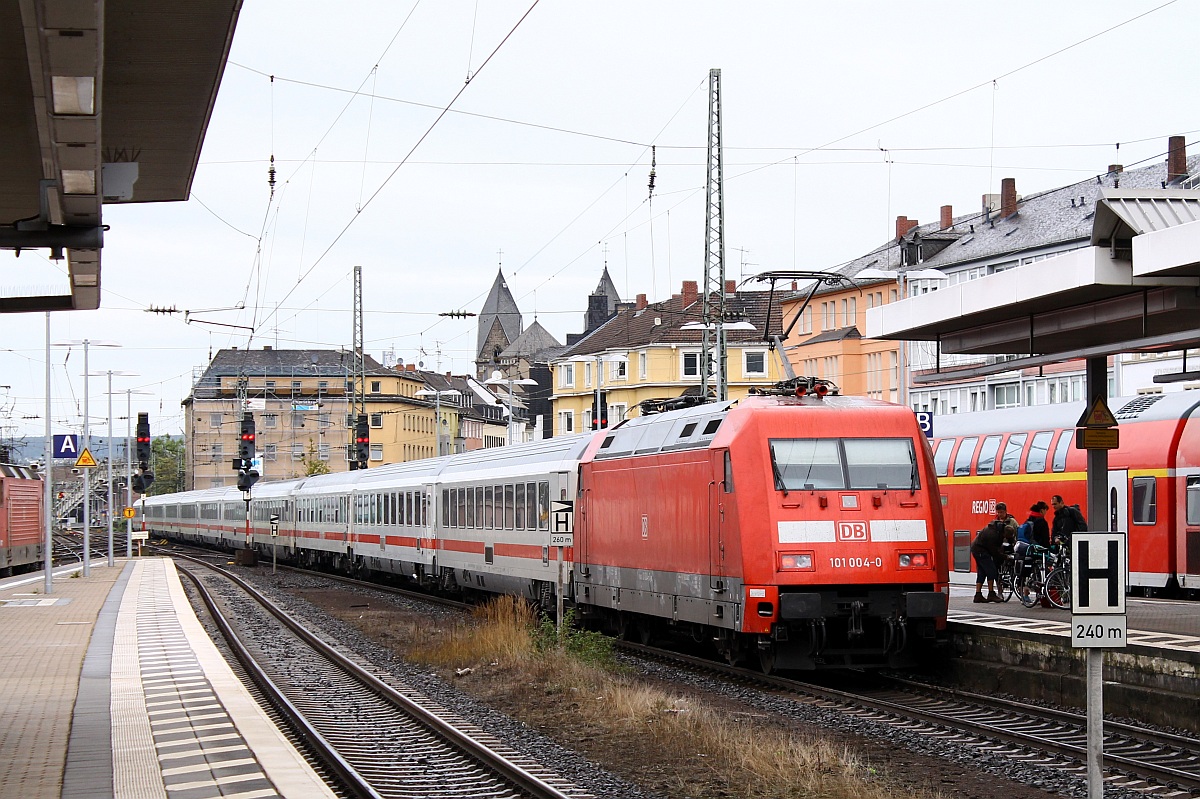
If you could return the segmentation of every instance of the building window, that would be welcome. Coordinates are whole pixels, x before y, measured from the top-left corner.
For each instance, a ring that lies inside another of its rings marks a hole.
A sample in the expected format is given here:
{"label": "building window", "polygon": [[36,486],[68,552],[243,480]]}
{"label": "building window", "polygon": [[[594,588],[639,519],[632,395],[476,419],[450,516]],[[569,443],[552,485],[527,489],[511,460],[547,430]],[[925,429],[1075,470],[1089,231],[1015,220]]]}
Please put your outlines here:
{"label": "building window", "polygon": [[272,380],[265,380],[265,389],[267,392],[274,393],[276,386],[276,381]]}
{"label": "building window", "polygon": [[589,388],[592,384],[592,363],[589,361],[584,364],[584,386]]}
{"label": "building window", "polygon": [[767,372],[766,367],[766,352],[762,350],[744,351],[744,375],[748,377],[753,376],[766,376]]}
{"label": "building window", "polygon": [[263,427],[269,429],[273,429],[278,427],[278,414],[269,413],[271,414],[262,414]]}
{"label": "building window", "polygon": [[558,416],[559,424],[559,428],[558,432],[562,434],[574,433],[574,411],[561,411]]}
{"label": "building window", "polygon": [[994,407],[998,409],[1002,408],[1019,407],[1020,403],[1018,384],[994,385]]}
{"label": "building window", "polygon": [[701,354],[698,352],[682,352],[681,371],[681,378],[698,378],[700,373],[699,363]]}
{"label": "building window", "polygon": [[383,444],[370,444],[369,460],[374,461],[383,461]]}
{"label": "building window", "polygon": [[320,380],[322,381],[318,381],[318,390],[322,392],[328,390],[328,381],[324,380]]}
{"label": "building window", "polygon": [[356,418],[355,414],[351,413],[347,413],[345,423],[346,428],[354,429],[356,422]]}
{"label": "building window", "polygon": [[297,443],[292,445],[292,459],[295,461],[300,461],[304,459],[304,445]]}
{"label": "building window", "polygon": [[223,413],[210,413],[210,426],[215,427],[220,427],[222,423],[223,417]]}
{"label": "building window", "polygon": [[329,412],[322,412],[318,414],[318,424],[319,428],[327,428],[331,427],[331,420]]}
{"label": "building window", "polygon": [[627,405],[622,403],[613,403],[608,405],[608,421],[610,427],[625,419],[627,411]]}
{"label": "building window", "polygon": [[304,416],[302,412],[293,412],[291,415],[291,427],[295,429],[304,428]]}
{"label": "building window", "polygon": [[210,452],[210,462],[218,463],[223,460],[223,443],[216,443],[212,445]]}
{"label": "building window", "polygon": [[610,379],[615,380],[624,380],[627,375],[627,361],[624,359],[612,361],[610,371]]}
{"label": "building window", "polygon": [[648,375],[648,354],[644,351],[639,353],[639,375],[640,379],[645,380]]}
{"label": "building window", "polygon": [[277,444],[267,444],[264,446],[263,457],[264,461],[277,461]]}
{"label": "building window", "polygon": [[383,428],[383,414],[381,413],[370,413],[369,422],[371,428]]}
{"label": "building window", "polygon": [[346,392],[352,394],[355,392],[355,383],[351,380],[347,380],[345,386],[346,384]]}
{"label": "building window", "polygon": [[371,381],[370,385],[371,389],[371,393],[381,393],[381,381]]}
{"label": "building window", "polygon": [[318,445],[318,456],[320,461],[328,461],[330,456],[330,445],[327,443],[322,443]]}
{"label": "building window", "polygon": [[301,381],[296,380],[291,382],[292,393],[298,393],[301,389]]}
{"label": "building window", "polygon": [[564,388],[569,388],[574,387],[575,380],[574,377],[574,364],[559,364],[558,371],[558,386]]}

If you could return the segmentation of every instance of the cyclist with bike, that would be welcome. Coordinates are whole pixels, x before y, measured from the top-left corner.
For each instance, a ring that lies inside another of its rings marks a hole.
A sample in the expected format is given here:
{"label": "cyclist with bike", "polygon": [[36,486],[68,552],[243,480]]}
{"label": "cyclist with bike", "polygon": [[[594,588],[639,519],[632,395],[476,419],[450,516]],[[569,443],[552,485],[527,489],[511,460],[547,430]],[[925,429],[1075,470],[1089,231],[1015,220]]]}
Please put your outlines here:
{"label": "cyclist with bike", "polygon": [[[1015,541],[1017,524],[1014,517],[1007,513],[1006,503],[998,502],[996,506],[996,518],[984,528],[978,532],[971,546],[971,552],[976,562],[977,578],[976,593],[973,601],[977,603],[992,602],[1003,602],[1004,600],[997,592],[997,587],[1000,582],[999,566],[1003,563],[1005,556],[1005,544],[1010,544]],[[986,579],[989,590],[986,598],[983,593],[983,585]]]}
{"label": "cyclist with bike", "polygon": [[1029,594],[1029,588],[1023,583],[1025,576],[1030,571],[1025,562],[1033,546],[1049,549],[1051,544],[1050,535],[1050,529],[1044,515],[1049,506],[1044,501],[1039,501],[1030,507],[1028,519],[1018,529],[1018,542],[1016,546],[1017,581],[1019,588],[1019,592],[1023,598]]}

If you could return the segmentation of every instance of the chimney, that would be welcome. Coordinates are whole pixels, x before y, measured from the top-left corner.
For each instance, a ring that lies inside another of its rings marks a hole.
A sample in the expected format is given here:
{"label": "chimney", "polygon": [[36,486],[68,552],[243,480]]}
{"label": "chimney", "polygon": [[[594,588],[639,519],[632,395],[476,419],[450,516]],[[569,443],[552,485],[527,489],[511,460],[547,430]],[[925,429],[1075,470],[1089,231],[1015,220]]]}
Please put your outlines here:
{"label": "chimney", "polygon": [[897,216],[895,230],[896,234],[895,238],[898,240],[903,238],[908,231],[918,223],[915,220],[910,222],[906,216]]}
{"label": "chimney", "polygon": [[732,295],[736,293],[736,280],[725,280],[725,294]]}
{"label": "chimney", "polygon": [[1006,218],[1011,216],[1017,212],[1017,194],[1015,184],[1015,178],[1003,178],[1001,185],[1001,218]]}
{"label": "chimney", "polygon": [[1123,172],[1123,165],[1119,164],[1110,164],[1107,170],[1109,174],[1118,174]]}
{"label": "chimney", "polygon": [[942,205],[940,211],[940,229],[948,229],[953,227],[953,211],[951,205]]}
{"label": "chimney", "polygon": [[792,281],[791,286],[791,290],[793,291],[797,291],[798,289],[798,285],[797,281]]}
{"label": "chimney", "polygon": [[272,346],[270,345],[264,345],[263,348],[264,351],[270,351],[272,350]]}
{"label": "chimney", "polygon": [[695,303],[698,298],[698,285],[697,281],[683,281],[682,285],[681,306],[686,308]]}
{"label": "chimney", "polygon": [[1186,141],[1184,136],[1171,136],[1169,139],[1167,165],[1167,180],[1169,184],[1188,176],[1187,167]]}
{"label": "chimney", "polygon": [[636,301],[635,310],[641,310],[647,307],[647,295],[643,293],[636,296]]}

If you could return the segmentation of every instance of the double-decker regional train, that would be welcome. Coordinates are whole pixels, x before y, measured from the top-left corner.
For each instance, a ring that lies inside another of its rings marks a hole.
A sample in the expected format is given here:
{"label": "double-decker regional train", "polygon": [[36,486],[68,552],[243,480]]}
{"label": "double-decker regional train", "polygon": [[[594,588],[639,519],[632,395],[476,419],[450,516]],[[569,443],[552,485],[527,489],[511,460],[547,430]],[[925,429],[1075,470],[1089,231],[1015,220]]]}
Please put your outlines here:
{"label": "double-decker regional train", "polygon": [[[1146,594],[1182,595],[1200,599],[1200,391],[1180,391],[1107,400],[1117,422],[1120,447],[1109,452],[1106,518],[1087,520],[1090,530],[1128,532],[1129,586]],[[1013,515],[1023,522],[1031,505],[1057,494],[1068,504],[1079,504],[1086,515],[1086,452],[1074,447],[1075,430],[1089,403],[1071,403],[940,416],[934,418],[934,459],[944,501],[955,569],[970,569],[969,545],[973,534],[994,517],[996,501],[1004,501]]]}
{"label": "double-decker regional train", "polygon": [[[573,546],[564,548],[564,600],[585,622],[647,640],[673,630],[712,642],[729,661],[756,660],[769,670],[914,665],[943,638],[948,600],[948,549],[931,453],[911,410],[865,399],[810,395],[759,396],[656,413],[626,420],[610,430],[357,471],[256,485],[248,509],[236,488],[219,488],[146,498],[146,522],[158,534],[231,548],[252,547],[266,553],[275,540],[279,558],[351,572],[387,572],[444,592],[509,592],[554,608],[559,567],[550,536],[572,502]],[[278,538],[270,537],[272,517],[277,519]]]}

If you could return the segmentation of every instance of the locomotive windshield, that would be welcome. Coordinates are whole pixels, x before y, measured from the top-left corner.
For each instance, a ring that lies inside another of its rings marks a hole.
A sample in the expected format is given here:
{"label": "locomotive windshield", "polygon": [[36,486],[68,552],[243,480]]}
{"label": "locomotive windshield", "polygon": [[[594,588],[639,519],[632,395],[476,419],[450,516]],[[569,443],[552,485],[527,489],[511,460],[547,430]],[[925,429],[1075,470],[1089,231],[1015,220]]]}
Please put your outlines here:
{"label": "locomotive windshield", "polygon": [[773,471],[777,490],[836,489],[901,489],[916,490],[920,488],[913,444],[909,438],[852,438],[838,439],[824,438],[820,439],[774,439],[770,441]]}

